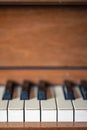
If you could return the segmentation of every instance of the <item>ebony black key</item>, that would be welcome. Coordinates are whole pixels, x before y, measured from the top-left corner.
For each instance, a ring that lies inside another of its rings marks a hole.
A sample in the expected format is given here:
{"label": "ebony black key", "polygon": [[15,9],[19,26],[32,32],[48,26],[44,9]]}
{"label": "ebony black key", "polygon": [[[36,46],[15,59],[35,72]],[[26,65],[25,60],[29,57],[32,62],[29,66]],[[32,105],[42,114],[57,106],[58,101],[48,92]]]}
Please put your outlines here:
{"label": "ebony black key", "polygon": [[74,86],[73,82],[67,80],[65,81],[64,82],[64,86],[63,87],[65,98],[65,99],[69,100],[73,100],[74,99],[73,86]]}
{"label": "ebony black key", "polygon": [[46,100],[47,98],[47,93],[46,95],[47,91],[47,87],[45,81],[41,81],[39,82],[38,91],[38,100]]}
{"label": "ebony black key", "polygon": [[12,98],[12,96],[14,88],[15,83],[12,81],[7,81],[6,88],[3,96],[3,100],[11,100]]}
{"label": "ebony black key", "polygon": [[87,101],[87,81],[83,80],[81,82],[80,89],[84,100],[85,98]]}
{"label": "ebony black key", "polygon": [[20,99],[23,100],[28,100],[29,98],[30,86],[30,82],[28,81],[24,81],[22,88],[21,96]]}

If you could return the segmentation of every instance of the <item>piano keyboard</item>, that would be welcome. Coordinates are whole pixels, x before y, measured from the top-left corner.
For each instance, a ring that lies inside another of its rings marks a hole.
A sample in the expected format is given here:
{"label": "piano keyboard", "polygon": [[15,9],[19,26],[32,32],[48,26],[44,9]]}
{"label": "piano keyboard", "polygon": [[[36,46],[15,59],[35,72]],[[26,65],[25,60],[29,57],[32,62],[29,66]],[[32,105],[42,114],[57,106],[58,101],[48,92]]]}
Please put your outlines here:
{"label": "piano keyboard", "polygon": [[87,81],[81,81],[80,85],[74,84],[70,81],[65,81],[63,85],[53,85],[47,84],[43,81],[40,81],[38,85],[32,84],[28,81],[23,81],[25,82],[21,85],[18,84],[13,82],[14,81],[8,81],[6,85],[7,86],[1,85],[0,88],[0,122],[87,122]]}

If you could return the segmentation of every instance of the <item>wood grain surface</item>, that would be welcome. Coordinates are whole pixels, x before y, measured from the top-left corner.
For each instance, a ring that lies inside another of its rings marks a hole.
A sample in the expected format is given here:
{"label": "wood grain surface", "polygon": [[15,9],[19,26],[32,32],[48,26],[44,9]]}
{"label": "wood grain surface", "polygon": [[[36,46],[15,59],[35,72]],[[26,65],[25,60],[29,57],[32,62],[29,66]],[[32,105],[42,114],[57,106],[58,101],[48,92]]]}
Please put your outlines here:
{"label": "wood grain surface", "polygon": [[75,4],[77,5],[82,4],[86,4],[87,6],[87,0],[0,0],[0,4],[5,4],[3,5],[7,4],[11,4],[15,5],[13,4],[24,5],[29,5],[33,4],[31,5],[40,4],[44,5],[45,3],[45,5],[48,4],[58,4],[63,5],[72,4],[70,5]]}
{"label": "wood grain surface", "polygon": [[6,84],[7,80],[13,80],[19,83],[23,83],[24,80],[29,80],[37,84],[40,80],[44,80],[49,82],[53,84],[63,84],[63,81],[66,80],[71,80],[77,83],[80,83],[80,80],[87,80],[87,70],[3,70],[1,71],[0,69],[0,84]]}
{"label": "wood grain surface", "polygon": [[69,123],[71,122],[63,123],[65,122],[57,123],[51,123],[53,122],[49,123],[32,123],[34,122],[30,123],[24,123],[20,122],[22,123],[0,123],[0,129],[3,130],[9,129],[10,130],[22,130],[20,129],[26,130],[30,130],[28,129],[33,130],[35,129],[36,130],[40,129],[38,130],[45,130],[43,129],[47,130],[51,130],[49,129],[54,130],[71,130],[69,129],[74,130],[83,130],[81,129],[86,130],[87,128],[87,123]]}
{"label": "wood grain surface", "polygon": [[87,67],[87,15],[87,9],[83,7],[84,8],[60,8],[56,7],[46,8],[37,7],[39,8],[29,7],[25,7],[23,8],[0,8],[0,67],[3,66],[55,66],[83,66]]}

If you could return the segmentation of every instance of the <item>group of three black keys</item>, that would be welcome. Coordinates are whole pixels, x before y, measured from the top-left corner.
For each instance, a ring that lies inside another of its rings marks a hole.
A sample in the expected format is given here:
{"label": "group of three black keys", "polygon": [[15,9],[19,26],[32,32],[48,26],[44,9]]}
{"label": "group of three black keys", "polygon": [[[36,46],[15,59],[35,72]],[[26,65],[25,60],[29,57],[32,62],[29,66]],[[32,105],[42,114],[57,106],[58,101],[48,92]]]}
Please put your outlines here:
{"label": "group of three black keys", "polygon": [[[76,86],[75,83],[74,83],[70,81],[66,80],[65,82],[64,80],[63,88],[62,86],[65,98],[65,100],[74,100],[74,98],[73,87]],[[53,86],[48,83],[42,80],[38,83],[37,87],[38,85],[37,89],[38,87],[38,92],[37,96],[38,95],[37,99],[40,100],[47,100],[47,91],[48,87]],[[13,81],[7,81],[7,82],[4,94],[3,95],[3,100],[10,100],[12,99],[12,95],[14,90],[14,88],[18,86],[18,84]],[[26,80],[27,81],[24,81],[22,85],[22,89],[21,93],[20,100],[29,100],[29,95],[31,87],[34,86],[31,82]],[[87,98],[87,81],[83,80],[83,82],[82,80],[78,86],[82,94],[84,100],[86,100]]]}

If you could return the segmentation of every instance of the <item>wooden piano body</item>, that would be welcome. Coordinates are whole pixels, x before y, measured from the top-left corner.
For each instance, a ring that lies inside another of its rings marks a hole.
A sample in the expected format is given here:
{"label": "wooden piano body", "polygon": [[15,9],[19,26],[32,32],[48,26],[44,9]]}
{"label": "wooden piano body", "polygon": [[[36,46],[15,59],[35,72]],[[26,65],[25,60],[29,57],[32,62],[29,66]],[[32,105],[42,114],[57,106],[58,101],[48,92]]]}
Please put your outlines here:
{"label": "wooden piano body", "polygon": [[86,4],[87,6],[87,0],[0,0],[0,4],[3,5],[8,5],[6,4],[10,5],[8,4],[13,5],[82,5]]}
{"label": "wooden piano body", "polygon": [[[83,79],[87,80],[87,11],[86,7],[51,7],[29,7],[31,6],[25,7],[26,6],[18,7],[5,7],[0,7],[0,84],[6,84],[7,80],[11,79],[21,83],[24,79],[28,79],[36,83],[42,79],[50,82],[54,84],[62,84],[65,79],[71,80],[78,83]],[[69,129],[76,130],[82,130],[80,129],[87,130],[87,123],[50,123],[31,123],[0,123],[0,129],[4,130],[7,129],[24,129],[29,130],[27,129],[34,130],[43,129],[50,130],[48,129],[57,130],[65,130]]]}

